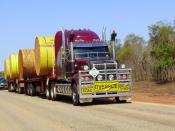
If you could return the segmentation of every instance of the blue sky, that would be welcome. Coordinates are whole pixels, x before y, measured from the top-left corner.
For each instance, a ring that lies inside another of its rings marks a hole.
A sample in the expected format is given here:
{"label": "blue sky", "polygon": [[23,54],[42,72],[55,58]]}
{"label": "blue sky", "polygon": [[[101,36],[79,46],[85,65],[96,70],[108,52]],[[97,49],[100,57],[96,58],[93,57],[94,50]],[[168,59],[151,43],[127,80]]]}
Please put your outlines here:
{"label": "blue sky", "polygon": [[94,31],[101,36],[102,27],[105,26],[107,27],[107,38],[109,38],[109,34],[112,29],[116,29],[118,33],[118,38],[123,41],[126,35],[133,33],[142,36],[145,40],[149,40],[148,31],[148,26],[157,22],[161,20],[168,22],[172,22],[175,18],[175,0],[85,0],[31,0],[0,0],[0,62],[0,70],[4,70],[3,69],[4,58],[8,58],[11,53],[18,53],[19,49],[24,48],[34,48],[34,41],[36,36],[41,36],[54,35],[62,26],[66,29],[89,28]]}

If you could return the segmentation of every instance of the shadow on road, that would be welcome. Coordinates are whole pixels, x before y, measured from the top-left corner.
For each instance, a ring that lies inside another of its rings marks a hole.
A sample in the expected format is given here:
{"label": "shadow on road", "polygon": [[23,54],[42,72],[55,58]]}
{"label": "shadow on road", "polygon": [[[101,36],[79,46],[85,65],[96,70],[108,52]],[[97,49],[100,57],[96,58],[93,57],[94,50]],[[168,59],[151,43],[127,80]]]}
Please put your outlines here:
{"label": "shadow on road", "polygon": [[[110,98],[97,98],[99,99],[94,99],[93,102],[87,103],[81,103],[80,105],[81,107],[88,106],[102,105],[115,104],[128,104],[132,102],[122,102],[118,103],[114,100]],[[67,103],[68,104],[72,104],[72,98],[69,96],[65,96],[59,95],[55,101],[58,102]],[[47,99],[46,98],[45,94],[40,94],[37,96],[43,99]]]}
{"label": "shadow on road", "polygon": [[1,86],[0,91],[3,90],[7,90],[7,88],[6,87],[2,87]]}
{"label": "shadow on road", "polygon": [[[99,99],[94,99],[93,102],[87,103],[82,103],[81,102],[80,107],[91,106],[102,105],[117,104],[128,104],[132,102],[121,102],[119,103],[114,100],[115,99],[109,98],[97,98]],[[56,102],[60,102],[70,104],[72,104],[72,98],[69,96],[67,96],[59,95],[55,101]],[[36,97],[47,100],[46,95],[44,94],[38,94],[35,96],[32,97]],[[21,95],[20,93],[19,95]],[[25,95],[24,93],[23,95]]]}
{"label": "shadow on road", "polygon": [[114,100],[110,98],[101,98],[99,99],[94,99],[92,103],[85,103],[81,104],[82,108],[84,106],[89,106],[102,105],[116,104],[128,104],[132,102],[121,102],[119,103]]}

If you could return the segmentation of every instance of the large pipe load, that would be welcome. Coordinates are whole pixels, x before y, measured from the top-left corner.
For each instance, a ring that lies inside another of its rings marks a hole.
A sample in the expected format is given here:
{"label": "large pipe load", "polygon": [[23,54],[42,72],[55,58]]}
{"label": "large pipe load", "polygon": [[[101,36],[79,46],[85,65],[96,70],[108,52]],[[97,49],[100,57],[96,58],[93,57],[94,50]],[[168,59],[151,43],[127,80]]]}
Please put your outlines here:
{"label": "large pipe load", "polygon": [[24,79],[36,76],[35,66],[34,64],[35,58],[33,57],[35,57],[34,53],[34,49],[28,49],[30,50],[25,49],[21,49],[20,51],[19,49],[19,55],[18,53],[19,62],[18,60],[19,66],[19,77],[20,79]]}
{"label": "large pipe load", "polygon": [[11,54],[10,57],[10,78],[13,79],[20,77],[19,76],[18,63],[18,54]]}
{"label": "large pipe load", "polygon": [[10,79],[10,60],[8,59],[7,58],[4,62],[4,76],[6,80]]}
{"label": "large pipe load", "polygon": [[53,72],[53,68],[55,64],[55,56],[54,41],[54,37],[36,37],[35,42],[35,66],[36,72],[38,76],[42,76],[51,74]]}

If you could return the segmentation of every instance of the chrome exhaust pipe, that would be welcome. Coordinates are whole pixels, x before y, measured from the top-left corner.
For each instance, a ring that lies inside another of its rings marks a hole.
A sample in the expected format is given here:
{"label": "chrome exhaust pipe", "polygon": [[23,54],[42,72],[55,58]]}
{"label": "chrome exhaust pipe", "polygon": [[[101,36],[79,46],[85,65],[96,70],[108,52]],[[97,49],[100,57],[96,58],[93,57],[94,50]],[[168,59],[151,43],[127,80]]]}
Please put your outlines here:
{"label": "chrome exhaust pipe", "polygon": [[63,53],[65,53],[65,43],[66,45],[65,41],[66,43],[65,36],[65,32],[63,28],[61,28],[62,36],[62,41],[63,49]]}
{"label": "chrome exhaust pipe", "polygon": [[102,41],[105,42],[106,42],[106,27],[103,27],[102,32]]}
{"label": "chrome exhaust pipe", "polygon": [[65,64],[64,66],[65,62],[65,54],[66,56],[65,52],[66,54],[65,49],[66,47],[65,46],[66,42],[65,37],[65,32],[63,28],[61,28],[62,38],[62,43],[61,52],[62,56],[61,54],[62,59],[61,57],[62,61],[62,76],[65,80],[66,76],[65,69]]}

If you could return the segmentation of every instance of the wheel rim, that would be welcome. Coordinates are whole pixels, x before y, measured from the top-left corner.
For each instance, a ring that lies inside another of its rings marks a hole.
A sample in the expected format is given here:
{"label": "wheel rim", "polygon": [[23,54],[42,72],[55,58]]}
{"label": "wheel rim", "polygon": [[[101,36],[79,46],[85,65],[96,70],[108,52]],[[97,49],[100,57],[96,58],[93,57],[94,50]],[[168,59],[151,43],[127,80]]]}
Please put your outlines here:
{"label": "wheel rim", "polygon": [[74,91],[72,97],[74,102],[76,102],[76,95]]}
{"label": "wheel rim", "polygon": [[52,87],[51,94],[52,100],[54,97],[53,92],[53,88]]}
{"label": "wheel rim", "polygon": [[13,89],[13,85],[11,83],[10,88],[11,92]]}
{"label": "wheel rim", "polygon": [[49,94],[49,89],[47,87],[46,92],[46,97],[49,98],[50,97]]}
{"label": "wheel rim", "polygon": [[30,91],[29,86],[27,90],[28,95],[30,95]]}
{"label": "wheel rim", "polygon": [[56,98],[56,87],[54,85],[53,92],[54,98]]}
{"label": "wheel rim", "polygon": [[30,88],[30,95],[33,95],[32,88]]}

